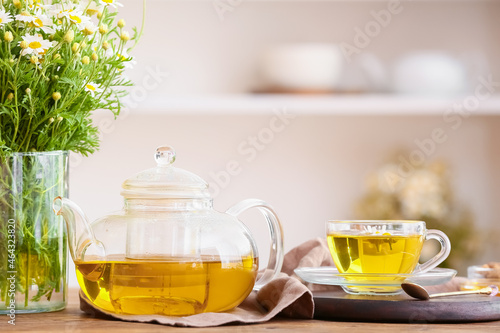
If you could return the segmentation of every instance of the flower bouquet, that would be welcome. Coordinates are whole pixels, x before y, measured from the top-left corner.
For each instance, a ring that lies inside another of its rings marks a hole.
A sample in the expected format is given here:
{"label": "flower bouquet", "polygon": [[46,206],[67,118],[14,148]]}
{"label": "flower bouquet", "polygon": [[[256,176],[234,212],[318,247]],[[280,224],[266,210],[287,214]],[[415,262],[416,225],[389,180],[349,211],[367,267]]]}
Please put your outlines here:
{"label": "flower bouquet", "polygon": [[[138,41],[140,34],[135,28],[132,34],[126,31],[124,19],[117,20],[117,9],[123,5],[115,0],[70,1],[66,0],[0,0],[0,234],[0,313],[48,311],[62,309],[65,305],[67,254],[65,234],[61,220],[55,216],[51,208],[53,198],[59,195],[67,196],[67,176],[68,152],[72,151],[87,156],[98,148],[98,129],[92,124],[91,113],[97,109],[111,110],[116,117],[121,110],[120,98],[126,95],[125,87],[133,84],[122,74],[134,61],[128,54]],[[131,46],[130,39],[136,42]]]}

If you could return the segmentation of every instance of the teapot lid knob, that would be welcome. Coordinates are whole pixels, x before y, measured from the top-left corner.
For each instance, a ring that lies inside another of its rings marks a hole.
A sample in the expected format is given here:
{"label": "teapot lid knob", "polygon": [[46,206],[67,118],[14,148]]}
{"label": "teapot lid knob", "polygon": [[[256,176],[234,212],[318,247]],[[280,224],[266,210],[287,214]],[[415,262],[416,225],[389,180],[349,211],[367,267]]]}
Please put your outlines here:
{"label": "teapot lid knob", "polygon": [[176,155],[174,148],[166,145],[162,145],[157,148],[154,155],[157,166],[143,171],[126,180],[122,186],[123,190],[121,194],[128,199],[197,199],[201,198],[206,199],[210,199],[210,195],[208,189],[208,183],[198,176],[190,172],[172,165],[175,161]]}
{"label": "teapot lid knob", "polygon": [[157,161],[158,166],[169,166],[174,163],[176,158],[176,154],[174,148],[170,146],[161,146],[156,149],[155,157],[156,163]]}

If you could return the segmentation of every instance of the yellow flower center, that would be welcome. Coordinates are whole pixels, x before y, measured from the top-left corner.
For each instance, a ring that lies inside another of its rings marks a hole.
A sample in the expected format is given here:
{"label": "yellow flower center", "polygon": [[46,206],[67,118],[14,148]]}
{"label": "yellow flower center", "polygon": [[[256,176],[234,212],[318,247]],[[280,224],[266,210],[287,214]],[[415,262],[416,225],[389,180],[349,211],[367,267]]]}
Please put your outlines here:
{"label": "yellow flower center", "polygon": [[40,46],[42,46],[40,42],[36,41],[32,41],[34,42],[29,43],[29,47],[32,49],[37,49],[42,47]]}
{"label": "yellow flower center", "polygon": [[79,17],[74,15],[71,15],[69,16],[71,20],[77,23],[81,23],[82,21],[83,20]]}
{"label": "yellow flower center", "polygon": [[3,21],[3,20],[0,16],[0,23],[4,22]]}
{"label": "yellow flower center", "polygon": [[104,3],[111,4],[115,1],[113,0],[103,0]]}
{"label": "yellow flower center", "polygon": [[37,27],[43,27],[44,25],[41,19],[40,18],[36,18],[33,22],[33,24]]}
{"label": "yellow flower center", "polygon": [[88,84],[86,85],[87,89],[94,91],[96,90],[96,87],[90,84]]}
{"label": "yellow flower center", "polygon": [[23,16],[31,16],[29,12],[25,11],[22,11],[21,14]]}

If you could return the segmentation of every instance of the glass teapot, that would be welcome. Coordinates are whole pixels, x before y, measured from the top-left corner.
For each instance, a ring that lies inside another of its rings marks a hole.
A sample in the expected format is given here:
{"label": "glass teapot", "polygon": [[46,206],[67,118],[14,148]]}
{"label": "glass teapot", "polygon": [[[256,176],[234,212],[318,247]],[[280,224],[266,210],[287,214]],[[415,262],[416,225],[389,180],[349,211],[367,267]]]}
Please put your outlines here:
{"label": "glass teapot", "polygon": [[[258,289],[272,279],[280,272],[283,261],[283,242],[281,225],[273,208],[262,200],[249,199],[238,203],[223,213],[214,210],[207,183],[195,174],[173,166],[176,155],[172,147],[164,146],[157,149],[155,156],[157,167],[143,171],[124,182],[122,193],[126,201],[123,210],[89,223],[80,208],[68,199],[59,197],[54,200],[54,211],[63,217],[67,226],[70,253],[75,263],[78,281],[82,290],[94,306],[114,313],[135,314],[154,314],[183,316],[206,312],[218,312],[231,309],[239,305],[253,289]],[[262,276],[256,281],[259,257],[255,243],[247,227],[236,218],[239,214],[250,208],[257,208],[264,216],[269,226],[272,242],[268,266]]]}

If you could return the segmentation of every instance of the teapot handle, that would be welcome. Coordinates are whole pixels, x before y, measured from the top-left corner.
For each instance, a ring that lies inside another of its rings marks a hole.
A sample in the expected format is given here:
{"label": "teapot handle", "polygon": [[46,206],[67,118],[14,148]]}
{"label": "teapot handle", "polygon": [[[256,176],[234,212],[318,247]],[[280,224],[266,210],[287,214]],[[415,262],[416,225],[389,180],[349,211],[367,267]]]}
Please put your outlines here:
{"label": "teapot handle", "polygon": [[272,207],[264,201],[256,199],[246,199],[236,204],[227,210],[226,213],[236,217],[245,211],[252,208],[257,208],[264,216],[268,224],[270,231],[271,241],[271,245],[268,265],[261,277],[256,282],[254,286],[254,290],[258,290],[277,276],[281,271],[284,256],[283,233],[281,224],[277,215]]}

